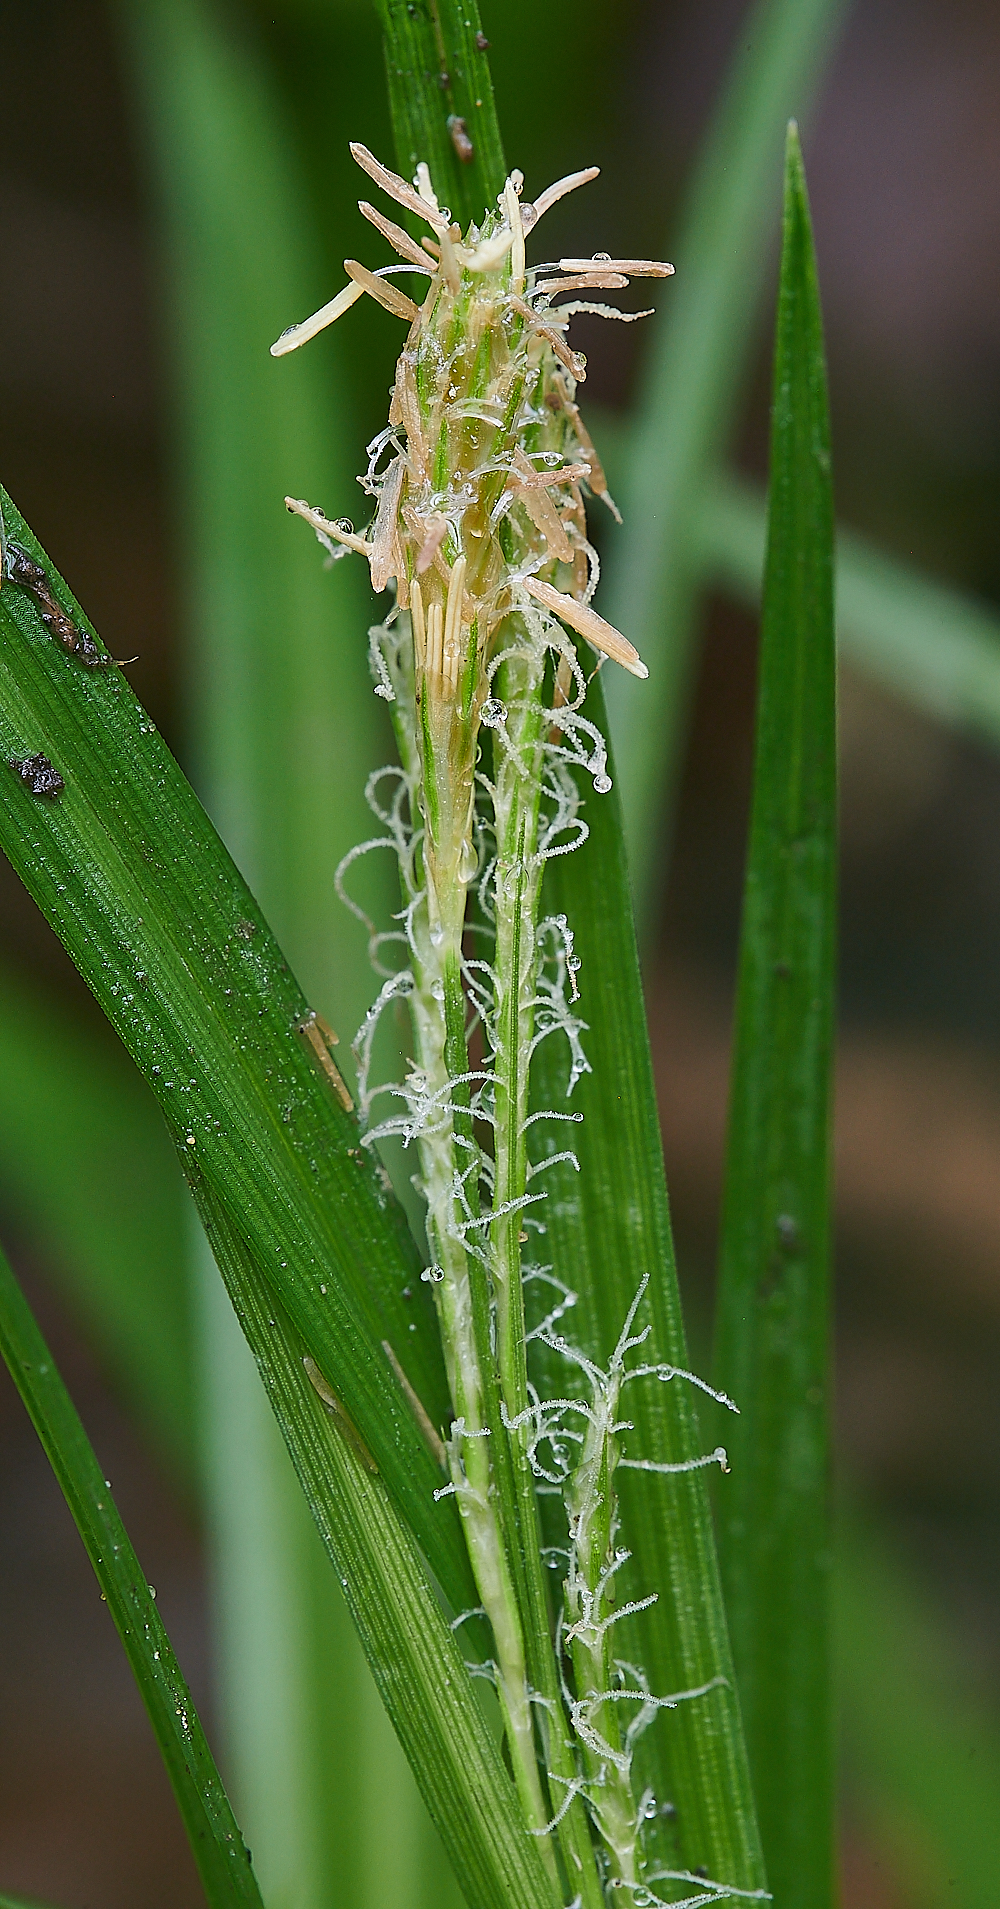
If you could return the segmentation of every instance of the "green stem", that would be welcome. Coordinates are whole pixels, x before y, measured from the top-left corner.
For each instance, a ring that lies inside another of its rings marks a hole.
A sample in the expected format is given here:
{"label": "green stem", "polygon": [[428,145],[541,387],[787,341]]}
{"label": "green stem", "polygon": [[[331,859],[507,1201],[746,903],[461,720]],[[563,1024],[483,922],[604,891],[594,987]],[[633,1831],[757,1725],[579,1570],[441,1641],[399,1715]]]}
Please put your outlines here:
{"label": "green stem", "polygon": [[[410,914],[413,985],[410,1007],[427,1111],[418,1143],[432,1262],[429,1272],[436,1301],[455,1420],[447,1447],[451,1484],[458,1500],[477,1589],[494,1634],[499,1692],[517,1788],[530,1826],[541,1832],[549,1816],[538,1773],[522,1617],[497,1500],[490,1446],[499,1449],[500,1416],[489,1394],[496,1391],[485,1268],[465,1244],[467,1223],[478,1218],[479,1159],[470,1110],[469,1062],[461,968],[461,947],[468,885],[462,875],[465,817],[457,818],[454,806],[430,800],[429,722],[425,700],[418,720],[411,677],[399,683],[393,713],[400,755],[411,791],[424,790],[423,893],[415,887],[414,870],[402,865],[403,890]],[[554,1883],[557,1871],[549,1837],[541,1837],[542,1855]],[[433,894],[435,919],[432,927],[429,900]],[[454,826],[442,827],[448,809]]]}
{"label": "green stem", "polygon": [[[529,650],[509,658],[498,675],[507,710],[506,739],[496,768],[494,810],[497,850],[495,881],[495,1173],[491,1255],[499,1377],[503,1403],[502,1450],[510,1475],[531,1678],[542,1699],[547,1768],[554,1783],[554,1813],[558,1813],[577,1772],[573,1739],[567,1723],[551,1636],[534,1475],[530,1454],[530,1422],[521,1251],[528,1170],[526,1128],[537,970],[536,939],[543,862],[537,850],[544,736],[543,661]],[[585,1808],[575,1796],[557,1829],[573,1893],[587,1906],[604,1903]]]}
{"label": "green stem", "polygon": [[[568,1497],[573,1557],[567,1588],[567,1612],[577,1698],[596,1698],[612,1690],[608,1629],[602,1627],[601,1606],[614,1600],[609,1594],[616,1507],[613,1478],[616,1453],[607,1427],[616,1419],[617,1389],[616,1384],[601,1410],[595,1398],[595,1412]],[[623,1754],[617,1707],[611,1702],[597,1707],[590,1720],[612,1755],[605,1754],[583,1740],[583,1760],[589,1776],[595,1816],[611,1855],[612,1875],[627,1887],[639,1882],[637,1863],[638,1825],[629,1764]]]}

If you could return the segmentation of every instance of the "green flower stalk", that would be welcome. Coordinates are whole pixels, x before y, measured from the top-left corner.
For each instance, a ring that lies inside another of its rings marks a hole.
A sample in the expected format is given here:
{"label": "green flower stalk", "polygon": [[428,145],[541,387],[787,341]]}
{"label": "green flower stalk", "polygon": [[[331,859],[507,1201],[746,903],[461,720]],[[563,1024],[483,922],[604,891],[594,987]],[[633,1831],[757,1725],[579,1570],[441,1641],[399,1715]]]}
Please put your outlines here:
{"label": "green flower stalk", "polygon": [[[647,1336],[631,1333],[645,1281],[605,1374],[553,1333],[573,1297],[566,1289],[541,1326],[525,1327],[525,1281],[551,1279],[551,1270],[521,1263],[533,1229],[543,1235],[541,1168],[528,1160],[530,1120],[574,1121],[572,1110],[528,1115],[529,1059],[540,1040],[560,1030],[572,1045],[571,1085],[585,1069],[571,930],[563,918],[538,921],[544,861],[576,847],[588,834],[575,769],[587,771],[598,794],[610,788],[604,739],[584,714],[589,647],[641,677],[647,672],[632,645],[591,607],[600,567],[586,528],[584,491],[615,507],[575,399],[586,365],[565,338],[573,311],[636,318],[589,296],[672,271],[661,263],[600,257],[529,267],[525,240],[551,205],[597,172],[570,174],[528,205],[516,171],[483,222],[463,234],[437,200],[425,165],[410,185],[355,145],[354,159],[395,203],[428,228],[420,242],[364,200],[359,208],[398,256],[376,271],[347,259],[348,284],[326,307],[276,341],[276,356],[296,348],[367,294],[408,323],[385,429],[372,441],[363,485],[375,508],[364,534],[297,499],[285,501],[312,526],[332,559],[354,550],[367,558],[376,592],[394,584],[395,607],[370,636],[376,691],[390,704],[400,762],[372,776],[367,797],[385,833],[354,850],[340,870],[377,846],[397,854],[403,902],[398,929],[371,938],[385,984],[356,1041],[366,1144],[394,1134],[418,1151],[430,1262],[454,1416],[437,1448],[446,1476],[438,1495],[456,1495],[496,1661],[483,1669],[495,1679],[523,1812],[564,1900],[602,1909],[608,1888],[626,1889],[639,1904],[655,1902],[643,1877],[641,1827],[651,1801],[631,1792],[631,1743],[658,1710],[699,1692],[652,1696],[640,1673],[610,1657],[618,1534],[613,1473],[624,1457],[617,1408],[626,1352]],[[372,1045],[382,1010],[399,998],[409,1003],[415,1056],[403,1083],[371,1087]],[[538,1489],[560,1491],[568,1514],[564,1608],[553,1622],[540,1533]],[[585,1389],[582,1396],[543,1402],[528,1376],[530,1339],[563,1353]],[[401,1109],[371,1125],[374,1096],[389,1093]],[[398,276],[428,280],[420,305],[396,284]],[[691,1378],[652,1364],[642,1374]]]}

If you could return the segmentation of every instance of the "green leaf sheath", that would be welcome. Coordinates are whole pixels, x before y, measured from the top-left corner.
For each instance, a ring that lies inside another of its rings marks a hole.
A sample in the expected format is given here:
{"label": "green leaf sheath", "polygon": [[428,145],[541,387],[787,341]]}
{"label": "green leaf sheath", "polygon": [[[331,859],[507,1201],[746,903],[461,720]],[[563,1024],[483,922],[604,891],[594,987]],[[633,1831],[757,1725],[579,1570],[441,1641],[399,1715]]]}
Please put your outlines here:
{"label": "green leaf sheath", "polygon": [[833,1036],[836,879],[836,768],[833,522],[826,378],[817,280],[801,152],[794,124],[788,136],[772,423],[769,533],[763,607],[754,785],[741,941],[717,1313],[715,1380],[741,1408],[728,1430],[733,1475],[721,1481],[718,1500],[723,1579],[769,1876],[782,1909],[823,1909],[831,1902],[833,1782],[828,1607],[830,1552],[828,1465],[830,1365],[829,1277],[831,1048]]}
{"label": "green leaf sheath", "polygon": [[[592,1358],[606,1365],[644,1274],[650,1277],[648,1300],[636,1323],[654,1326],[640,1357],[687,1367],[646,1020],[629,899],[619,799],[615,788],[609,795],[586,792],[584,811],[591,835],[578,852],[548,862],[543,891],[543,914],[566,914],[579,958],[583,1044],[591,1068],[567,1099],[568,1054],[558,1034],[540,1044],[533,1067],[532,1108],[583,1112],[583,1123],[571,1133],[581,1172],[565,1161],[545,1171],[548,1201],[537,1209],[547,1229],[540,1254],[579,1297],[560,1328]],[[614,1654],[641,1667],[655,1695],[667,1696],[724,1678],[714,1689],[658,1716],[637,1746],[637,1793],[650,1784],[659,1805],[675,1808],[646,1825],[651,1861],[692,1870],[703,1866],[711,1878],[753,1891],[765,1884],[730,1656],[704,1471],[670,1475],[618,1471],[622,1523],[618,1539],[634,1558],[620,1575],[619,1603],[657,1593],[658,1605],[614,1626]],[[705,1452],[691,1391],[684,1380],[635,1382],[623,1395],[623,1412],[636,1426],[625,1442],[629,1457],[682,1463]],[[532,1129],[538,1158],[563,1148],[565,1131],[538,1121]],[[565,1389],[567,1366],[554,1358],[544,1364],[545,1392]],[[587,714],[604,727],[600,676],[588,691]]]}
{"label": "green leaf sheath", "polygon": [[398,165],[409,180],[421,161],[427,163],[439,201],[448,205],[464,230],[470,219],[480,220],[504,186],[506,167],[477,0],[375,0],[383,31],[389,96]]}
{"label": "green leaf sheath", "polygon": [[[360,1151],[357,1119],[343,1108],[312,1045],[298,1031],[310,1011],[257,906],[182,774],[118,668],[88,668],[50,635],[30,594],[6,579],[0,592],[0,842],[150,1083],[184,1163],[192,1161],[234,1219],[268,1285],[283,1299],[326,1379],[360,1429],[450,1598],[459,1606],[474,1601],[461,1532],[452,1507],[432,1501],[440,1476],[382,1346],[387,1339],[433,1419],[443,1422],[448,1402],[434,1326],[419,1278],[419,1260],[401,1213]],[[43,564],[53,596],[78,629],[91,630],[75,601],[5,494],[0,495],[8,539]],[[7,763],[40,753],[48,757],[66,786],[52,798],[36,795]]]}
{"label": "green leaf sheath", "polygon": [[303,1370],[304,1342],[280,1304],[268,1304],[236,1228],[206,1187],[200,1201],[214,1253],[255,1358],[325,1546],[337,1572],[378,1687],[471,1909],[556,1909],[556,1900],[542,1866],[538,1843],[527,1835],[514,1789],[480,1709],[456,1636],[444,1619],[422,1558],[364,1448],[322,1400]]}
{"label": "green leaf sheath", "polygon": [[247,1851],[151,1591],[132,1548],[100,1466],[31,1311],[4,1256],[0,1252],[0,1349],[52,1466],[90,1558],[148,1712],[172,1784],[211,1909],[263,1908]]}
{"label": "green leaf sheath", "polygon": [[649,689],[621,673],[608,683],[608,701],[618,754],[633,889],[642,923],[657,894],[663,839],[659,818],[672,801],[679,766],[693,661],[695,620],[701,580],[691,533],[700,495],[731,440],[758,336],[755,320],[768,279],[769,243],[774,223],[774,189],[780,175],[781,129],[793,112],[803,116],[835,45],[848,0],[759,0],[740,32],[731,70],[693,175],[670,256],[678,276],[662,290],[662,310],[637,405],[620,496],[626,526],[609,565],[604,614],[633,640],[650,669]]}

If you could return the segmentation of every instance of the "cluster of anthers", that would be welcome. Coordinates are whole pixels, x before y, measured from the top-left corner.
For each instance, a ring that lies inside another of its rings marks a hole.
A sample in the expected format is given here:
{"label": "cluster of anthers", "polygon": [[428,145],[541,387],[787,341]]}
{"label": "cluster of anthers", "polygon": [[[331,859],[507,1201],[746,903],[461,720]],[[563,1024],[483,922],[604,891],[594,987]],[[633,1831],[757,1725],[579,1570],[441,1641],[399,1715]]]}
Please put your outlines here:
{"label": "cluster of anthers", "polygon": [[[487,665],[496,631],[514,609],[535,604],[640,678],[648,673],[631,643],[590,607],[597,567],[586,534],[582,485],[615,509],[599,459],[575,402],[576,385],[585,378],[585,360],[565,340],[571,315],[583,311],[628,322],[647,313],[631,313],[581,295],[625,288],[633,277],[663,278],[673,271],[666,263],[603,256],[527,266],[524,243],[548,208],[599,172],[591,167],[553,183],[533,204],[521,202],[522,175],[512,172],[493,212],[464,235],[437,201],[426,165],[419,166],[413,187],[355,143],[352,156],[388,196],[431,228],[421,243],[363,199],[359,208],[403,261],[376,269],[345,259],[348,284],[308,320],[289,328],[270,349],[285,355],[312,338],[366,294],[410,325],[397,369],[388,426],[372,443],[364,487],[378,503],[365,534],[296,499],[285,499],[332,551],[357,551],[368,559],[376,592],[396,580],[398,608],[412,610],[416,671],[432,704],[459,704],[466,722],[487,695]],[[393,282],[401,275],[426,277],[428,290],[419,304]],[[510,516],[520,521],[516,561],[503,529]]]}

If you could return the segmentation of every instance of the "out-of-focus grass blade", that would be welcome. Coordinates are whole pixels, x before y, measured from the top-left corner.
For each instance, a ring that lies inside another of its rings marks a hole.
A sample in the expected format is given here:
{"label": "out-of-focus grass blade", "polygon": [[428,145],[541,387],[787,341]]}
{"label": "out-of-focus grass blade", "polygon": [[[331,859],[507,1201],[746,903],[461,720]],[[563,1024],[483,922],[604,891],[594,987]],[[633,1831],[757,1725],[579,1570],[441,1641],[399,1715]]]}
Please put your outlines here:
{"label": "out-of-focus grass blade", "polygon": [[[389,1340],[430,1411],[444,1417],[446,1395],[432,1319],[425,1310],[416,1252],[400,1212],[360,1150],[357,1121],[341,1104],[325,1055],[300,1034],[311,1012],[254,901],[169,752],[117,668],[89,668],[53,640],[27,592],[6,580],[0,603],[0,842],[152,1086],[179,1151],[229,1210],[268,1285],[282,1297],[320,1368],[369,1444],[450,1597],[463,1604],[470,1578],[458,1523],[432,1501],[438,1473],[382,1347]],[[40,562],[59,609],[97,645],[79,607],[8,499],[0,493],[9,540]],[[45,754],[66,786],[53,797],[38,796],[7,763]]]}
{"label": "out-of-focus grass blade", "polygon": [[[939,720],[979,735],[1000,746],[1000,618],[994,610],[923,574],[910,565],[880,551],[859,534],[840,529],[836,542],[838,642],[842,654],[899,696]],[[693,535],[705,582],[720,585],[753,608],[759,602],[766,538],[766,503],[753,484],[728,476],[711,485],[699,506]]]}
{"label": "out-of-focus grass blade", "polygon": [[769,1879],[783,1909],[818,1909],[832,1900],[833,1771],[828,1608],[831,1544],[828,1485],[830,1132],[836,893],[836,762],[833,522],[826,381],[818,290],[801,151],[794,123],[788,133],[772,420],[768,552],[763,602],[754,785],[741,941],[713,1377],[740,1407],[741,1416],[726,1423],[733,1475],[719,1481],[718,1508],[723,1581]]}
{"label": "out-of-focus grass blade", "polygon": [[[203,0],[119,0],[117,9],[143,115],[140,127],[164,244],[164,346],[174,380],[178,563],[185,617],[191,753],[225,843],[265,905],[282,946],[290,946],[305,986],[348,1043],[371,998],[364,932],[335,895],[332,875],[343,853],[373,831],[363,792],[367,775],[390,747],[386,713],[372,693],[366,641],[372,603],[364,566],[348,560],[327,571],[317,542],[282,507],[287,493],[341,508],[358,492],[355,476],[369,430],[353,418],[349,332],[336,327],[311,348],[275,362],[268,347],[283,328],[331,295],[324,249],[313,223],[308,183],[274,83],[249,34],[235,34],[230,16]],[[385,906],[394,892],[388,855],[367,864]]]}
{"label": "out-of-focus grass blade", "polygon": [[407,180],[412,177],[419,162],[427,162],[439,201],[447,203],[463,227],[493,205],[507,170],[494,104],[493,91],[477,0],[433,0],[433,5],[410,5],[401,0],[375,0],[383,30],[389,94],[398,163]]}
{"label": "out-of-focus grass blade", "polygon": [[166,1631],[86,1433],[29,1308],[4,1256],[0,1252],[0,1349],[52,1466],[90,1558],[148,1712],[177,1800],[211,1909],[233,1909],[240,1904],[264,1909],[249,1857]]}
{"label": "out-of-focus grass blade", "polygon": [[208,1188],[198,1198],[214,1253],[258,1365],[310,1507],[341,1583],[381,1695],[406,1752],[471,1909],[558,1909],[535,1840],[527,1833],[520,1805],[478,1702],[453,1629],[446,1622],[416,1544],[400,1518],[367,1449],[349,1424],[322,1401],[302,1369],[305,1343],[282,1307],[263,1293],[236,1228]]}
{"label": "out-of-focus grass blade", "polygon": [[939,1909],[944,1902],[958,1909],[981,1909],[995,1899],[1000,1863],[1000,1732],[974,1689],[970,1667],[950,1639],[941,1615],[915,1588],[912,1574],[872,1532],[850,1523],[841,1533],[834,1584],[835,1627],[844,1743],[849,1773],[862,1787],[861,1806],[882,1847],[892,1852],[897,1874],[914,1909]]}
{"label": "out-of-focus grass blade", "polygon": [[678,274],[664,290],[655,344],[638,396],[620,498],[626,524],[608,560],[608,591],[602,611],[634,641],[650,670],[649,689],[620,672],[608,687],[609,709],[618,751],[633,890],[642,920],[655,899],[664,838],[658,819],[672,798],[687,702],[695,615],[700,581],[692,534],[692,510],[734,431],[740,398],[758,337],[754,319],[766,284],[783,127],[792,113],[803,116],[835,43],[848,0],[761,0],[740,32],[733,68],[697,164],[671,256]]}
{"label": "out-of-focus grass blade", "polygon": [[[547,864],[544,911],[567,916],[579,958],[583,1044],[591,1068],[566,1100],[569,1054],[556,1034],[540,1044],[533,1065],[532,1105],[583,1113],[583,1124],[572,1132],[579,1174],[566,1159],[546,1170],[544,1259],[579,1297],[565,1324],[569,1338],[600,1364],[607,1364],[643,1275],[650,1275],[648,1302],[636,1324],[654,1326],[641,1357],[687,1368],[647,1029],[631,911],[618,794],[597,796],[587,787],[584,811],[591,833],[581,849]],[[691,1690],[719,1679],[715,1688],[659,1716],[637,1745],[638,1789],[650,1785],[660,1811],[646,1826],[654,1860],[748,1890],[763,1889],[764,1877],[724,1616],[704,1470],[669,1476],[637,1471],[616,1474],[622,1505],[621,1541],[634,1555],[620,1575],[621,1602],[657,1593],[657,1606],[616,1624],[616,1652],[641,1668],[655,1694]],[[630,1456],[675,1464],[704,1454],[692,1392],[682,1378],[666,1385],[650,1378],[629,1388],[622,1409],[636,1429],[627,1441]],[[563,1146],[544,1121],[532,1127],[540,1158]],[[565,1387],[565,1367],[553,1361],[545,1367],[545,1391],[556,1395]],[[604,726],[600,677],[588,691],[587,714]]]}
{"label": "out-of-focus grass blade", "polygon": [[185,1277],[185,1202],[176,1158],[152,1097],[119,1049],[95,1037],[63,1003],[6,967],[0,967],[0,1173],[8,1216],[27,1228],[99,1349],[138,1422],[188,1487],[195,1473],[190,1306]]}

